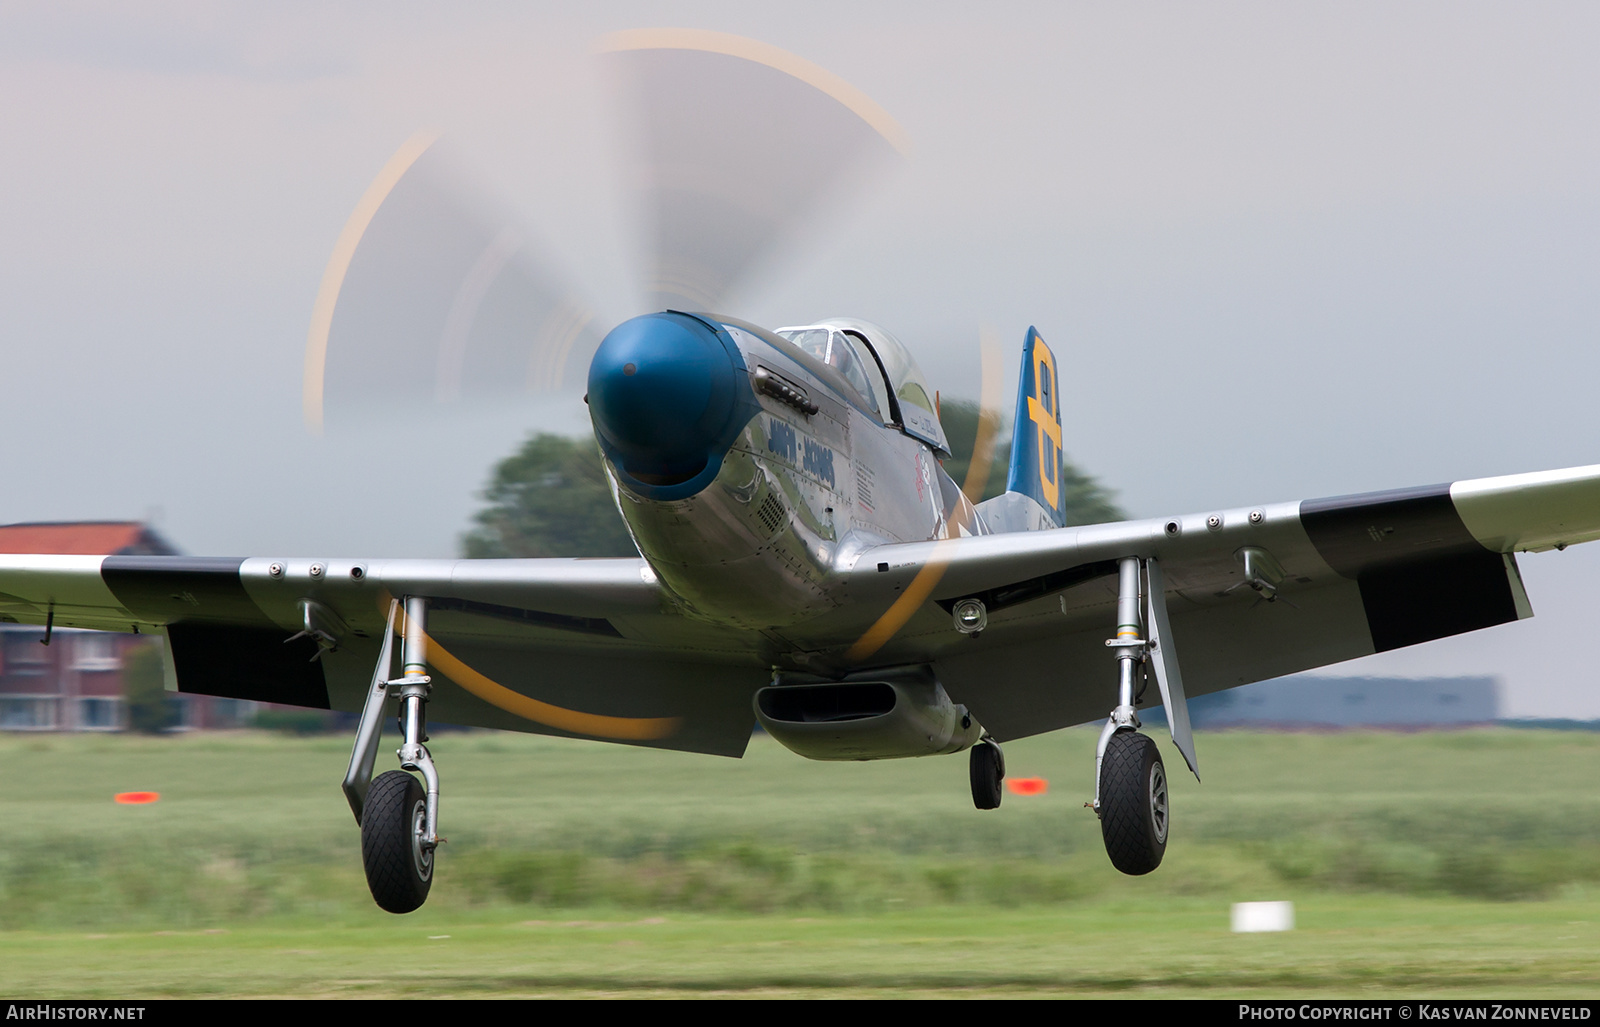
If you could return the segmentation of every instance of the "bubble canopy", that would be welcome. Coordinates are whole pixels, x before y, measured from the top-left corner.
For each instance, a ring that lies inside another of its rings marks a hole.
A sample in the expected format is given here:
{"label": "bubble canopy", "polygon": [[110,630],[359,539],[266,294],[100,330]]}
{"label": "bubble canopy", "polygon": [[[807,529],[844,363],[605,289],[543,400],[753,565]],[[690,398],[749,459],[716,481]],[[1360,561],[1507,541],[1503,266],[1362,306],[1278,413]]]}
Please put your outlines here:
{"label": "bubble canopy", "polygon": [[950,450],[935,408],[934,395],[908,349],[898,339],[877,324],[853,318],[831,318],[814,324],[781,328],[775,332],[841,372],[861,392],[868,408],[946,455]]}

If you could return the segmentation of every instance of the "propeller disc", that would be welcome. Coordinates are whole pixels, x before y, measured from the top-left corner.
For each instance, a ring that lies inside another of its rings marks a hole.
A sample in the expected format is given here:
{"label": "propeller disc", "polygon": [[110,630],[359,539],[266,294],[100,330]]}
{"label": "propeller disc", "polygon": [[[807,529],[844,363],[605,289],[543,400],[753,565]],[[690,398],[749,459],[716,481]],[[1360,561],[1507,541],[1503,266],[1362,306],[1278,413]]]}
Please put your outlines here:
{"label": "propeller disc", "polygon": [[[607,329],[505,205],[473,187],[432,136],[422,135],[403,143],[370,186],[342,231],[323,278],[308,337],[304,383],[304,420],[313,432],[345,415],[382,413],[421,403],[480,402],[583,387],[589,361]],[[645,248],[646,310],[715,308],[871,166],[904,151],[904,134],[883,110],[841,79],[780,49],[739,37],[695,30],[655,29],[616,34],[603,41],[599,57],[616,87],[626,132],[633,140],[626,176]]]}

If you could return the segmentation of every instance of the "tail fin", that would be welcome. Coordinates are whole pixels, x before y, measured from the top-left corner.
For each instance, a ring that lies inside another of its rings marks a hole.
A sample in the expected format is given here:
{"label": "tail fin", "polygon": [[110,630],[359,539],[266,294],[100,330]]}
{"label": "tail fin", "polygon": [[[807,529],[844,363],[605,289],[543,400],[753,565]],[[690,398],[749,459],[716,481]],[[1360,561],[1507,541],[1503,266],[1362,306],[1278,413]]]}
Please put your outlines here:
{"label": "tail fin", "polygon": [[1054,527],[1064,525],[1061,432],[1056,363],[1053,354],[1035,328],[1029,327],[1023,349],[1022,364],[1014,423],[1012,450],[1007,488],[1009,492],[1019,493],[1037,502]]}

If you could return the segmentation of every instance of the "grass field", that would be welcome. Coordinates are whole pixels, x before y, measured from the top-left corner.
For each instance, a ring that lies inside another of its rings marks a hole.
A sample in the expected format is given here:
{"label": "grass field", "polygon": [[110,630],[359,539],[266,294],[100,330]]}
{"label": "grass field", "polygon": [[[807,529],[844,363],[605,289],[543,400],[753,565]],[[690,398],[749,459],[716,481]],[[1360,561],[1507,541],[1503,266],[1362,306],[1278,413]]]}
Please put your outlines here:
{"label": "grass field", "polygon": [[[1503,729],[1447,733],[1207,734],[1198,739],[1205,785],[1173,773],[1174,838],[1164,867],[1142,880],[1120,877],[1105,860],[1088,799],[1094,732],[1078,729],[1007,746],[1010,774],[1047,778],[1050,790],[984,814],[970,808],[964,757],[838,765],[807,762],[758,737],[742,762],[498,733],[449,734],[434,740],[445,786],[440,878],[424,910],[398,919],[373,909],[360,876],[357,829],[338,790],[349,741],[239,733],[182,737],[6,736],[0,754],[17,785],[0,804],[10,841],[0,852],[0,991],[35,996],[759,994],[1546,996],[1594,997],[1600,986],[1600,735]],[[1298,929],[1275,935],[1230,935],[1227,909],[1235,900],[1294,899]],[[115,806],[115,791],[159,790],[154,806]]]}

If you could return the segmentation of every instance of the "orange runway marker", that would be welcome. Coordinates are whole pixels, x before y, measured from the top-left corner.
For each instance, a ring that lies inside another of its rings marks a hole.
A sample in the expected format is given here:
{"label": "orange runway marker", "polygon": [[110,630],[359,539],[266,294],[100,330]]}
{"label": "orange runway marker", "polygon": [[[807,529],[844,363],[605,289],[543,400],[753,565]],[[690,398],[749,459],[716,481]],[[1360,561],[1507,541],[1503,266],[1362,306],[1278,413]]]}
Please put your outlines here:
{"label": "orange runway marker", "polygon": [[157,802],[160,797],[158,792],[148,791],[120,792],[114,796],[114,801],[119,804],[147,804]]}
{"label": "orange runway marker", "polygon": [[1048,781],[1043,778],[1029,777],[1031,778],[1008,778],[1005,782],[1007,789],[1013,794],[1025,796],[1040,795],[1045,793],[1048,788]]}

